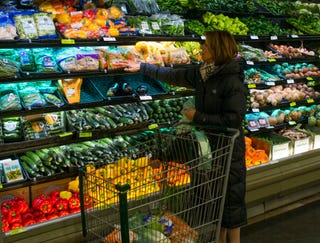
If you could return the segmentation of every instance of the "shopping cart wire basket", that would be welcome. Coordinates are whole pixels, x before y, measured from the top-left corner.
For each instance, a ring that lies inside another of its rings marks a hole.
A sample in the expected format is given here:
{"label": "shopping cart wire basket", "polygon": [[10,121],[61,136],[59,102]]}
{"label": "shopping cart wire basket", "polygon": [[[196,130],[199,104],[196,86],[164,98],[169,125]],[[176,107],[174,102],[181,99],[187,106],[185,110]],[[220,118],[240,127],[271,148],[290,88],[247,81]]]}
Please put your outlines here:
{"label": "shopping cart wire basket", "polygon": [[[133,148],[126,148],[130,153],[116,161],[107,161],[97,164],[89,164],[80,169],[79,179],[80,185],[81,212],[83,229],[83,233],[88,242],[127,243],[151,243],[155,242],[188,243],[198,242],[202,243],[217,242],[219,235],[233,147],[236,138],[239,134],[238,130],[229,128],[223,129],[203,127],[189,128],[174,126],[168,130],[155,129],[152,133],[153,139],[139,142]],[[85,206],[84,199],[88,195],[94,202],[89,206]]]}

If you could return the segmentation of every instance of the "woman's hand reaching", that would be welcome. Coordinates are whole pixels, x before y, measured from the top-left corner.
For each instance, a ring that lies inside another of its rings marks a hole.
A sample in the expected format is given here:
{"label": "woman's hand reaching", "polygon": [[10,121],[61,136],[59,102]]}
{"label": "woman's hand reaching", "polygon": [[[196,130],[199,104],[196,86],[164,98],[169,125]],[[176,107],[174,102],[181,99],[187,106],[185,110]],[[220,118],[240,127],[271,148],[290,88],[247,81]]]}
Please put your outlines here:
{"label": "woman's hand reaching", "polygon": [[131,60],[126,60],[122,62],[124,63],[123,64],[127,65],[126,66],[124,69],[124,71],[129,72],[139,72],[140,70],[140,62],[135,61]]}

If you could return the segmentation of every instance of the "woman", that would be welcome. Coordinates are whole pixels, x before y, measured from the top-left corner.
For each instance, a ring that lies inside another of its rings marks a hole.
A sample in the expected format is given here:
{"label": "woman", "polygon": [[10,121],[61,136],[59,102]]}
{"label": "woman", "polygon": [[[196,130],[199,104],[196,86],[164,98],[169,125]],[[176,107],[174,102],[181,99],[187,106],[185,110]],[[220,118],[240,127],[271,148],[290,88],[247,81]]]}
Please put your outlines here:
{"label": "woman", "polygon": [[237,44],[233,36],[228,31],[209,31],[205,33],[206,40],[201,46],[203,52],[202,57],[204,63],[199,67],[187,69],[175,69],[168,67],[160,67],[151,64],[128,62],[128,66],[125,70],[131,72],[135,72],[140,71],[140,73],[173,85],[194,88],[196,93],[195,96],[195,108],[187,108],[180,111],[190,120],[197,124],[222,126],[239,129],[240,135],[235,142],[232,158],[229,179],[224,209],[219,242],[225,243],[228,237],[231,243],[240,243],[240,227],[247,223],[245,199],[245,182],[246,176],[244,135],[242,129],[242,124],[246,111],[246,91],[243,84],[243,73],[238,63],[234,60],[238,51]]}

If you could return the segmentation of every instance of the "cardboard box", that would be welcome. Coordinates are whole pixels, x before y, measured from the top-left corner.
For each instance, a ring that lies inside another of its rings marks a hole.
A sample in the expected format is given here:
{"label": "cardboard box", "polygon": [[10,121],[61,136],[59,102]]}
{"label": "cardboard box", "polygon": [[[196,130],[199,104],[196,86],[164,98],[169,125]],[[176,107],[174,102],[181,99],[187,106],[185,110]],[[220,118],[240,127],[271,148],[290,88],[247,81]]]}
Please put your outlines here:
{"label": "cardboard box", "polygon": [[320,129],[319,127],[311,126],[306,125],[305,127],[308,132],[309,132],[311,136],[310,145],[310,150],[313,149],[319,149],[320,147]]}
{"label": "cardboard box", "polygon": [[291,140],[274,133],[267,133],[269,134],[258,135],[254,137],[252,137],[253,147],[257,149],[262,149],[266,151],[266,152],[269,156],[270,160],[275,160],[285,158],[292,155],[291,142]]}
{"label": "cardboard box", "polygon": [[294,155],[299,154],[304,152],[308,152],[310,149],[311,138],[310,136],[308,137],[301,139],[293,141],[292,140],[293,153]]}
{"label": "cardboard box", "polygon": [[31,199],[32,201],[43,193],[46,194],[51,194],[49,193],[55,190],[57,190],[61,191],[62,190],[66,190],[68,187],[68,183],[74,178],[64,178],[66,179],[55,180],[55,181],[40,183],[42,184],[31,185]]}

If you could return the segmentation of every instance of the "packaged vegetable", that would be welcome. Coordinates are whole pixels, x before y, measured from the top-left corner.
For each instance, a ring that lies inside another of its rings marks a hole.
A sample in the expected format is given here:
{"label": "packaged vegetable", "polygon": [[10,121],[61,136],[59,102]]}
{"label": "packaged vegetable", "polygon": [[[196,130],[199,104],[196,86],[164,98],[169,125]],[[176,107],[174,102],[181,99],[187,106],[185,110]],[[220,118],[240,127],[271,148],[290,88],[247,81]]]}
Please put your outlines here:
{"label": "packaged vegetable", "polygon": [[23,121],[22,121],[24,133],[25,133],[24,136],[26,140],[31,140],[38,139],[43,137],[47,137],[48,133],[47,135],[46,125],[45,121],[41,115],[31,115],[29,116],[23,117]]}
{"label": "packaged vegetable", "polygon": [[32,49],[20,49],[18,50],[17,51],[19,56],[20,62],[20,67],[22,71],[32,71],[32,72],[36,70],[36,67],[34,58],[33,54]]}
{"label": "packaged vegetable", "polygon": [[20,110],[21,108],[20,99],[17,91],[16,88],[12,87],[1,87],[0,90],[0,110],[6,111],[9,110]]}
{"label": "packaged vegetable", "polygon": [[17,36],[17,30],[16,28],[8,13],[3,11],[0,11],[0,40],[12,40],[16,38]]}
{"label": "packaged vegetable", "polygon": [[41,13],[37,13],[33,14],[33,16],[36,26],[39,38],[42,39],[52,38],[56,38],[57,37],[56,30],[51,14],[47,13],[45,13],[39,12]]}
{"label": "packaged vegetable", "polygon": [[78,48],[61,48],[57,50],[55,55],[56,55],[57,64],[58,64],[60,68],[64,71],[76,71],[78,70],[77,63],[77,59],[75,54],[78,52]]}
{"label": "packaged vegetable", "polygon": [[12,117],[8,118],[3,118],[2,121],[2,132],[3,138],[5,142],[12,142],[21,140],[21,124],[20,117]]}
{"label": "packaged vegetable", "polygon": [[19,94],[22,100],[23,104],[25,108],[30,109],[36,107],[42,107],[46,104],[42,97],[40,93],[36,88],[32,87],[29,87],[22,90],[19,90]]}
{"label": "packaged vegetable", "polygon": [[66,119],[65,112],[61,111],[62,112],[56,112],[43,114],[44,119],[46,124],[46,129],[49,135],[52,136],[58,134],[64,133],[66,130]]}
{"label": "packaged vegetable", "polygon": [[53,52],[55,51],[51,48],[37,48],[33,50],[34,58],[35,58],[36,68],[38,73],[46,73],[59,72],[58,65],[57,65]]}
{"label": "packaged vegetable", "polygon": [[72,79],[64,79],[58,80],[58,82],[61,92],[63,93],[67,100],[69,104],[79,103],[80,101],[81,88],[83,80],[82,78],[74,78]]}
{"label": "packaged vegetable", "polygon": [[17,29],[20,39],[36,39],[39,37],[35,21],[34,20],[33,15],[34,11],[25,11],[17,13],[13,18],[14,18],[15,25]]}
{"label": "packaged vegetable", "polygon": [[14,60],[0,56],[0,77],[12,77],[18,75],[20,70],[20,67],[18,62]]}

